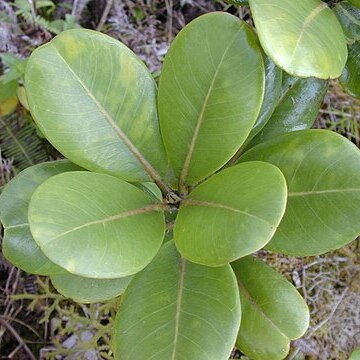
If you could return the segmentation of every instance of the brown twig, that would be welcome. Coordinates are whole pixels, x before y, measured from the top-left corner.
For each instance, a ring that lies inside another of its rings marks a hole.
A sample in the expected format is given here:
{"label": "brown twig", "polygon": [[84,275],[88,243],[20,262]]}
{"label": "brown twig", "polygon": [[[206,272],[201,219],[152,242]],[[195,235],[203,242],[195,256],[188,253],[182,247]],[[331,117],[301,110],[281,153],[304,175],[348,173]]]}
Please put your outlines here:
{"label": "brown twig", "polygon": [[8,330],[14,337],[23,348],[26,353],[28,354],[29,360],[36,360],[35,356],[33,354],[29,348],[26,344],[21,337],[12,326],[1,318],[0,319],[0,324]]}

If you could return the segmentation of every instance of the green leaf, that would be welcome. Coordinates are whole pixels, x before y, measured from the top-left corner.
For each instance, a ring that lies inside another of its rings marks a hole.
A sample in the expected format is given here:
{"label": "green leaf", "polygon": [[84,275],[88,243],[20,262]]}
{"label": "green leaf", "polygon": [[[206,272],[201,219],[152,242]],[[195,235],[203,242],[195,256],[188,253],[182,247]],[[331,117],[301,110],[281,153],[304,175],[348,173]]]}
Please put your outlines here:
{"label": "green leaf", "polygon": [[59,274],[50,276],[51,281],[56,290],[61,294],[77,302],[84,303],[94,303],[109,300],[122,294],[126,289],[132,277],[128,277],[113,279],[97,279],[87,278],[67,273],[65,274]]}
{"label": "green leaf", "polygon": [[350,360],[360,360],[360,348],[358,348],[354,350],[351,355],[349,359]]}
{"label": "green leaf", "polygon": [[360,0],[349,0],[350,3],[354,6],[358,8],[360,8]]}
{"label": "green leaf", "polygon": [[285,214],[277,231],[267,248],[273,251],[298,256],[308,256],[321,254],[341,247],[353,240],[360,234],[360,207],[356,205],[360,202],[360,151],[354,144],[338,134],[324,130],[304,130],[283,135],[273,139],[250,150],[243,155],[240,160],[245,161],[259,160],[271,163],[278,167],[286,177],[288,188],[288,200]]}
{"label": "green leaf", "polygon": [[248,3],[248,0],[225,0],[225,2],[233,5],[248,5],[249,1]]}
{"label": "green leaf", "polygon": [[340,76],[346,62],[347,56],[346,40],[341,27],[334,13],[328,8],[327,4],[319,0],[303,0],[299,1],[289,0],[249,0],[251,10],[261,44],[267,55],[271,57],[277,65],[291,75],[301,77],[336,78]]}
{"label": "green leaf", "polygon": [[52,261],[75,275],[94,278],[118,278],[131,275],[141,270],[153,259],[160,247],[164,236],[165,228],[162,204],[134,186],[109,175],[86,172],[72,172],[58,175],[51,178],[39,186],[32,197],[29,208],[29,221],[32,234],[35,240],[43,251]]}
{"label": "green leaf", "polygon": [[37,124],[46,137],[61,153],[74,162],[89,170],[107,173],[129,181],[148,181],[159,176],[155,167],[163,174],[166,172],[167,162],[160,135],[156,112],[156,87],[151,75],[142,62],[123,44],[103,34],[88,30],[75,29],[64,32],[57,36],[49,43],[35,50],[29,60],[25,76],[27,96],[31,112]]}
{"label": "green leaf", "polygon": [[144,358],[144,353],[147,360],[189,359],[204,360],[227,360],[232,350],[240,324],[241,309],[235,276],[229,265],[216,268],[210,268],[188,262],[180,257],[175,248],[172,241],[163,246],[155,260],[142,272],[133,279],[124,295],[120,310],[115,320],[115,326],[113,334],[113,348],[115,355],[115,359],[128,360]]}
{"label": "green leaf", "polygon": [[309,311],[305,302],[294,286],[283,277],[263,262],[251,256],[239,260],[231,265],[236,275],[239,287],[242,310],[242,321],[236,344],[239,349],[253,360],[280,360],[285,358],[289,350],[289,341],[302,337],[309,325]]}
{"label": "green leaf", "polygon": [[14,55],[14,54],[7,52],[9,53],[0,53],[0,57],[3,64],[9,68],[13,68],[19,65],[22,61],[19,57]]}
{"label": "green leaf", "polygon": [[133,185],[137,187],[146,193],[154,198],[155,200],[162,201],[163,197],[160,189],[154,183],[150,182],[145,182],[141,183],[134,183]]}
{"label": "green leaf", "polygon": [[273,112],[280,97],[281,93],[281,89],[283,74],[282,70],[276,66],[274,62],[268,57],[265,57],[265,86],[264,101],[263,101],[260,113],[248,137],[242,147],[245,148],[248,143],[261,131],[269,120]]}
{"label": "green leaf", "polygon": [[19,174],[7,184],[0,197],[0,218],[1,222],[4,227],[3,252],[5,257],[12,263],[19,268],[27,272],[42,275],[49,275],[65,271],[57,266],[46,257],[34,240],[29,229],[28,218],[28,208],[31,197],[34,192],[39,185],[52,176],[65,172],[79,170],[79,167],[66,160],[57,161],[39,164],[26,169]]}
{"label": "green leaf", "polygon": [[360,9],[356,7],[352,6],[352,4],[347,1],[343,1],[336,4],[333,9],[339,20],[348,41],[351,42],[360,40]]}
{"label": "green leaf", "polygon": [[312,127],[316,119],[324,97],[328,88],[328,81],[315,78],[309,78],[303,79],[285,76],[282,86],[280,99],[276,102],[276,107],[271,117],[265,126],[251,143],[250,146],[251,147],[282,134],[293,131],[308,129]]}
{"label": "green leaf", "polygon": [[211,13],[198,18],[185,27],[178,35],[170,48],[165,60],[160,80],[159,91],[159,115],[161,128],[167,153],[176,175],[180,180],[180,184],[195,184],[213,173],[230,159],[245,140],[255,122],[262,103],[264,78],[264,66],[257,39],[251,28],[244,22],[233,16],[226,13]]}
{"label": "green leaf", "polygon": [[9,72],[8,70],[3,76],[3,82],[6,84],[20,78],[24,75],[25,69],[27,63],[27,59],[23,60],[16,56],[10,53],[0,53],[0,57],[5,66],[9,68]]}
{"label": "green leaf", "polygon": [[3,82],[1,78],[0,79],[0,103],[4,102],[15,95],[16,95],[17,90],[18,86],[18,82],[16,80],[5,83]]}
{"label": "green leaf", "polygon": [[223,265],[262,248],[272,237],[284,213],[287,193],[285,180],[278,168],[262,162],[250,162],[226,169],[215,175],[197,187],[182,203],[175,223],[174,236],[177,248],[184,257],[193,262],[210,266],[216,266]]}
{"label": "green leaf", "polygon": [[339,80],[342,85],[348,93],[352,96],[360,99],[360,80],[359,82],[360,76],[360,42],[356,42],[349,46],[349,57],[347,63],[341,76]]}

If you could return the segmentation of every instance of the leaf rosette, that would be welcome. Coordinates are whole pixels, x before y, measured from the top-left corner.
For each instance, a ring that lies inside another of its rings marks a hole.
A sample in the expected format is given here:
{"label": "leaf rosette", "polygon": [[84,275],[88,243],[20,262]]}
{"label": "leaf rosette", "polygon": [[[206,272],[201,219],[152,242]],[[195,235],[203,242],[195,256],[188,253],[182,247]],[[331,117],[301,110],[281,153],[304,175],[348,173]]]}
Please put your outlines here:
{"label": "leaf rosette", "polygon": [[[318,108],[327,87],[327,81],[312,78],[300,79],[287,77],[261,49],[257,36],[248,24],[229,14],[211,13],[194,20],[179,33],[166,56],[158,88],[146,67],[125,45],[103,34],[79,29],[66,31],[32,53],[26,69],[25,84],[30,110],[38,127],[55,148],[70,160],[41,164],[26,170],[8,184],[0,198],[0,217],[5,229],[4,255],[23,270],[49,276],[59,292],[77,301],[89,303],[106,300],[124,293],[121,309],[115,321],[113,346],[116,359],[139,359],[145,350],[148,359],[227,360],[236,340],[242,350],[255,359],[283,359],[290,341],[302,335],[308,324],[307,307],[294,288],[267,266],[247,256],[265,246],[272,250],[297,255],[319,254],[346,244],[360,233],[360,228],[349,228],[347,224],[360,213],[351,200],[359,196],[360,152],[346,140],[326,131],[307,130],[314,122],[315,110],[307,111],[306,106],[309,102]],[[284,313],[266,282],[273,282],[293,307],[291,319]],[[262,336],[268,340],[265,347],[250,331],[252,318],[263,321]],[[328,65],[329,73],[315,74],[327,79],[339,71]],[[273,331],[277,332],[276,347],[269,344]],[[334,213],[323,215],[324,209],[330,207]],[[241,307],[246,310],[241,327]],[[258,1],[250,0],[250,6],[256,7]],[[343,51],[339,63],[346,57]]]}

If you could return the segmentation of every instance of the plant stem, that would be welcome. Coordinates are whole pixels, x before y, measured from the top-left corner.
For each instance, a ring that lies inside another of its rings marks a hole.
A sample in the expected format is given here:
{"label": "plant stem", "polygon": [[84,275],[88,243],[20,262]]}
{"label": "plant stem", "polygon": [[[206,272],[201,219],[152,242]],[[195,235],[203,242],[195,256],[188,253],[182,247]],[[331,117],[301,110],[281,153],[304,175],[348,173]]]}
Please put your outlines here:
{"label": "plant stem", "polygon": [[31,14],[33,19],[34,25],[36,22],[36,6],[35,1],[37,0],[28,0],[30,6]]}

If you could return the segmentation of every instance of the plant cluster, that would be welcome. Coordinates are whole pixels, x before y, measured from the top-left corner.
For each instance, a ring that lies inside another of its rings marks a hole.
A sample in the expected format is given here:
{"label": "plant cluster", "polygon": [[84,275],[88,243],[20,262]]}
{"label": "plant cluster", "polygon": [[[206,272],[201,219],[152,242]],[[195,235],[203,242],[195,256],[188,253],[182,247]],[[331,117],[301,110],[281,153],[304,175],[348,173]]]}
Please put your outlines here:
{"label": "plant cluster", "polygon": [[29,108],[38,127],[51,144],[68,159],[36,165],[25,170],[9,183],[0,197],[0,217],[5,229],[3,252],[12,263],[28,272],[49,276],[55,288],[63,295],[84,303],[100,302],[123,294],[113,331],[113,350],[116,359],[139,359],[145,353],[148,359],[227,359],[235,343],[249,358],[264,360],[282,359],[288,354],[290,341],[303,335],[309,325],[309,312],[305,302],[292,284],[251,254],[264,247],[272,251],[297,256],[317,255],[343,246],[359,235],[360,152],[350,141],[329,131],[311,129],[330,79],[343,76],[343,83],[354,95],[358,95],[358,65],[348,50],[345,35],[335,14],[322,1],[249,0],[258,36],[246,22],[226,13],[209,13],[191,22],[177,35],[166,56],[158,87],[142,62],[123,44],[103,34],[79,29],[66,31],[33,52],[26,66],[25,87]]}

